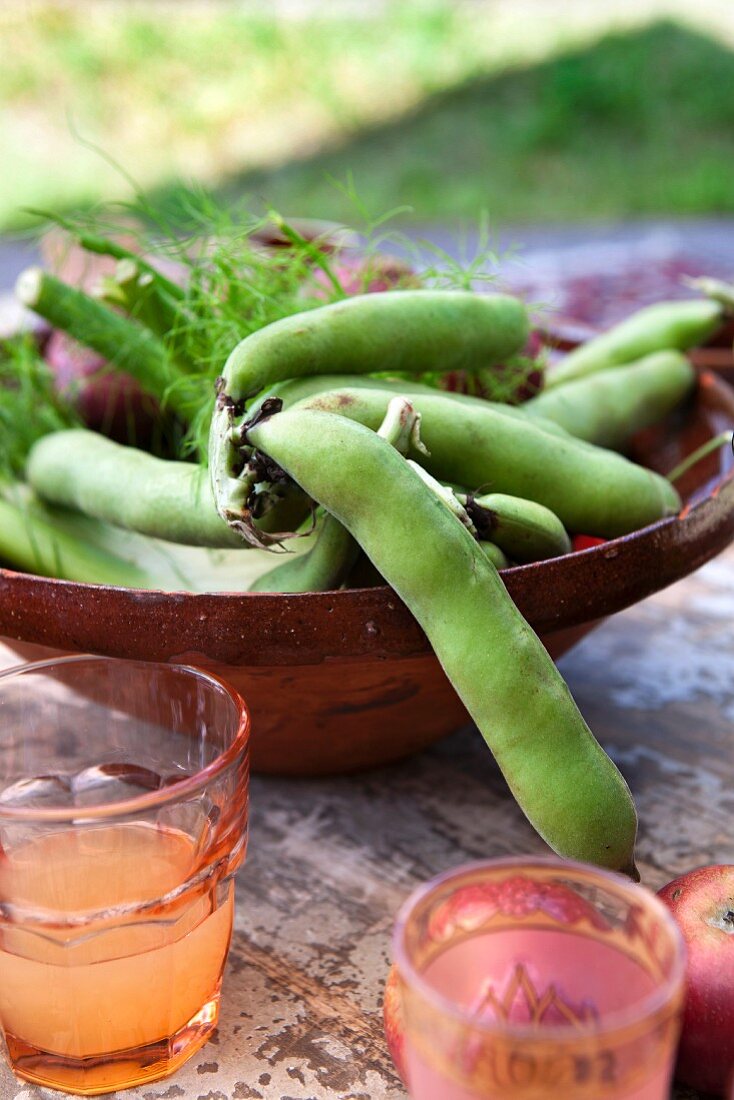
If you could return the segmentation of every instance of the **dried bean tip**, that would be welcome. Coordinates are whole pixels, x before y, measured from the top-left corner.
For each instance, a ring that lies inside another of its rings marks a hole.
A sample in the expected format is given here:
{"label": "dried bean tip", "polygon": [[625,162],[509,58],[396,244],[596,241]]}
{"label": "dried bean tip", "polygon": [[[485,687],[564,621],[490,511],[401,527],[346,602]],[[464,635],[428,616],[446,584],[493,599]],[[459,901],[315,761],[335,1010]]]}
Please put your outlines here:
{"label": "dried bean tip", "polygon": [[218,410],[224,410],[228,411],[233,419],[243,415],[245,410],[245,404],[243,400],[235,401],[226,391],[226,380],[223,376],[219,376],[215,381],[216,406]]}
{"label": "dried bean tip", "polygon": [[490,509],[479,506],[476,502],[476,495],[468,492],[464,506],[477,531],[478,538],[481,540],[491,540],[491,536],[497,525],[497,520],[496,513]]}
{"label": "dried bean tip", "polygon": [[265,421],[282,410],[283,406],[283,402],[281,398],[275,397],[267,397],[257,409],[254,415],[249,419],[244,421],[241,427],[243,441],[246,440],[248,432],[259,424]]}

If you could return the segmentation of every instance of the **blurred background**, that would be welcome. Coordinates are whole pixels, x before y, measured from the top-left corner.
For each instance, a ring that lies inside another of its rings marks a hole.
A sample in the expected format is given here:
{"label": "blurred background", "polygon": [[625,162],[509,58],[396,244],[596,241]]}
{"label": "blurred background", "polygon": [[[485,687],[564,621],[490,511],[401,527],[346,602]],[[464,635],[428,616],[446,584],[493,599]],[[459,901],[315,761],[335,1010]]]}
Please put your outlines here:
{"label": "blurred background", "polygon": [[373,219],[403,206],[399,218],[427,227],[439,243],[486,215],[497,229],[540,250],[546,243],[574,248],[603,226],[606,241],[623,243],[643,231],[684,223],[694,248],[723,256],[734,205],[734,7],[730,0],[401,0],[100,0],[94,2],[7,0],[0,7],[0,155],[0,232],[11,233],[28,224],[27,208],[73,209],[129,194],[132,181],[164,203],[174,201],[178,182],[205,184],[225,197],[247,195],[261,209],[273,205],[285,214],[348,220]]}

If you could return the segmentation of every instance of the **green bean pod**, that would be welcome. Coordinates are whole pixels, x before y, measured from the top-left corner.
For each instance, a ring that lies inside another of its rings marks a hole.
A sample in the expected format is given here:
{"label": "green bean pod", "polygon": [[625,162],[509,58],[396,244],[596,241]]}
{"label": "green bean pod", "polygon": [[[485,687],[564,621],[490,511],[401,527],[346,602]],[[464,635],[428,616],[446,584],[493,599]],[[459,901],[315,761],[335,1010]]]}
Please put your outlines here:
{"label": "green bean pod", "polygon": [[662,420],[685,399],[695,386],[695,370],[681,352],[670,350],[651,354],[619,370],[603,371],[573,380],[541,393],[521,406],[527,416],[555,422],[576,438],[612,449],[623,449],[635,433]]}
{"label": "green bean pod", "polygon": [[37,506],[25,500],[16,502],[0,498],[0,560],[15,568],[45,576],[80,582],[127,587],[149,587],[149,578],[144,570],[104,549],[91,545],[81,537],[76,537]]}
{"label": "green bean pod", "polygon": [[235,402],[246,400],[281,379],[339,372],[358,374],[391,371],[405,372],[473,370],[504,359],[521,349],[530,331],[527,313],[521,302],[513,297],[480,295],[462,291],[411,290],[359,295],[279,320],[247,336],[231,353],[223,371],[224,391]]}
{"label": "green bean pod", "polygon": [[479,540],[478,544],[485,555],[491,563],[498,571],[509,567],[510,563],[505,553],[496,544],[486,540]]}
{"label": "green bean pod", "polygon": [[[118,444],[99,434],[85,429],[71,429],[47,434],[31,448],[26,467],[26,478],[40,499],[126,529],[174,543],[214,548],[246,548],[247,544],[217,515],[207,470],[194,464],[160,459],[135,448]],[[309,513],[309,503],[296,486],[285,485],[279,488],[270,510],[252,522],[266,540],[271,532],[277,533],[277,539],[290,536]]]}
{"label": "green bean pod", "polygon": [[[475,409],[489,408],[516,421],[526,422],[528,418],[525,411],[528,403],[518,406],[512,406],[465,394],[445,390],[410,380],[399,380],[380,377],[354,376],[340,374],[290,379],[272,386],[250,406],[249,417],[255,416],[265,400],[276,398],[282,401],[284,410],[326,392],[347,389],[363,389],[380,390],[403,396],[413,404],[416,396],[442,396],[448,401]],[[544,419],[535,413],[533,420],[550,433],[562,436],[569,434],[563,427],[549,419]]]}
{"label": "green bean pod", "polygon": [[206,470],[193,464],[162,460],[140,450],[118,444],[96,433],[81,428],[49,434],[38,441],[30,452],[26,471],[28,483],[42,499],[141,533],[183,544],[214,547],[242,546],[242,541],[216,514]]}
{"label": "green bean pod", "polygon": [[544,839],[562,856],[588,861],[633,874],[636,815],[631,795],[620,773],[595,740],[545,648],[517,610],[497,572],[468,530],[458,521],[392,446],[358,423],[317,411],[299,408],[263,419],[248,431],[248,440],[277,463],[345,526],[422,625],[441,664],[493,752],[521,808]]}
{"label": "green bean pod", "polygon": [[[610,538],[638,529],[680,509],[680,498],[668,480],[615,453],[567,436],[550,433],[529,419],[509,417],[480,402],[476,404],[456,403],[442,394],[409,394],[409,399],[421,417],[421,438],[430,455],[410,454],[438,480],[499,492],[544,505],[558,517],[566,530]],[[293,408],[310,408],[333,412],[377,430],[393,393],[357,388],[320,394]],[[237,489],[245,498],[250,490],[241,482]]]}
{"label": "green bean pod", "polygon": [[171,386],[177,376],[163,345],[153,334],[84,292],[65,283],[39,268],[29,268],[19,276],[16,286],[17,296],[23,304],[84,345],[98,352],[117,370],[126,372],[137,380],[145,391],[166,402],[171,409],[185,417],[196,411],[181,390]]}
{"label": "green bean pod", "polygon": [[702,299],[696,300],[662,302],[642,309],[610,329],[570,352],[563,360],[547,369],[545,377],[545,389],[549,389],[602,370],[623,366],[657,351],[669,349],[686,350],[704,341],[721,326],[725,310],[719,302]]}
{"label": "green bean pod", "polygon": [[231,352],[218,383],[217,397],[211,426],[209,460],[218,503],[224,516],[242,509],[235,486],[227,484],[241,465],[235,421],[244,413],[247,400],[283,379],[343,372],[352,375],[387,372],[475,370],[510,357],[525,344],[529,329],[528,314],[520,301],[512,297],[480,295],[462,291],[405,290],[357,296],[279,320],[249,335]]}
{"label": "green bean pod", "polygon": [[476,528],[480,539],[490,539],[513,560],[519,563],[527,563],[562,556],[572,550],[570,538],[558,517],[547,508],[534,502],[500,493],[478,496],[459,496]]}

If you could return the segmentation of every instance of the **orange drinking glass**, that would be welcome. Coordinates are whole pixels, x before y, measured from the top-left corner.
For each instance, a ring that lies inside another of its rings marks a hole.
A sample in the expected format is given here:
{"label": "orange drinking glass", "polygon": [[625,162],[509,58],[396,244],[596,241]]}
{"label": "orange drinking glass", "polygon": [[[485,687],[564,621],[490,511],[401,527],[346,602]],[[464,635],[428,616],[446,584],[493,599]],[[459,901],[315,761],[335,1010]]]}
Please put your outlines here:
{"label": "orange drinking glass", "polygon": [[592,867],[551,859],[508,860],[467,865],[433,880],[411,896],[399,915],[393,940],[405,1026],[405,1071],[413,1100],[667,1100],[681,1015],[685,959],[682,939],[669,912],[653,894],[621,877]]}
{"label": "orange drinking glass", "polygon": [[249,720],[243,699],[216,677],[192,668],[89,657],[74,657],[19,667],[0,674],[0,1021],[11,1066],[20,1078],[86,1096],[139,1084],[168,1075],[203,1045],[217,1024],[222,974],[231,938],[235,871],[244,859],[247,834],[248,748]]}

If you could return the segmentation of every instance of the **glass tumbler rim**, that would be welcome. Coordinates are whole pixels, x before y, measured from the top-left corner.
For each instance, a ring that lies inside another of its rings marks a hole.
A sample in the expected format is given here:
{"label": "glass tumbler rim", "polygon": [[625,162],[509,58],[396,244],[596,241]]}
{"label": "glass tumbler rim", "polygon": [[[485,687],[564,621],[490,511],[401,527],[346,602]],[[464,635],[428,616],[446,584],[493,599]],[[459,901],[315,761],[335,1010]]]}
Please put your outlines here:
{"label": "glass tumbler rim", "polygon": [[228,697],[235,708],[238,716],[236,732],[230,744],[207,765],[195,773],[167,786],[126,799],[97,805],[33,808],[4,806],[0,801],[0,822],[51,823],[66,823],[83,820],[84,824],[119,818],[166,805],[199,792],[236,763],[248,747],[251,727],[250,713],[245,701],[238,691],[213,672],[191,665],[135,660],[90,654],[73,654],[13,666],[0,672],[0,696],[5,682],[46,669],[83,663],[128,666],[161,670],[188,675],[197,680],[206,682]]}
{"label": "glass tumbler rim", "polygon": [[[677,989],[683,990],[686,964],[685,943],[681,932],[671,913],[654,892],[616,872],[590,864],[552,856],[513,856],[465,862],[438,874],[412,891],[399,910],[395,921],[392,939],[393,960],[401,977],[435,1009],[467,1027],[486,1034],[499,1034],[525,1041],[541,1039],[545,1042],[576,1042],[600,1033],[617,1033],[640,1027],[647,1021],[656,1018],[666,1006]],[[671,973],[652,991],[630,1006],[605,1014],[601,1022],[586,1023],[572,1029],[561,1026],[543,1026],[542,1035],[532,1025],[491,1021],[477,1018],[439,991],[424,978],[411,959],[405,944],[405,934],[409,919],[415,907],[438,888],[471,873],[483,870],[502,870],[557,869],[559,873],[593,875],[610,886],[623,888],[639,898],[652,909],[671,935],[676,947]]]}

